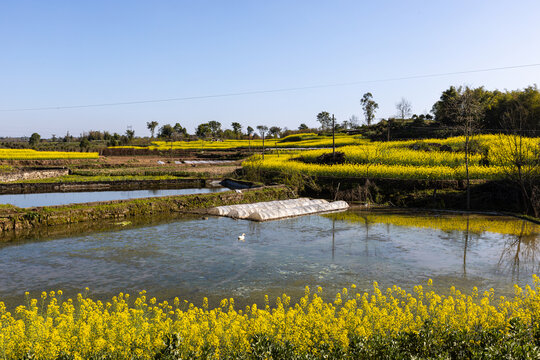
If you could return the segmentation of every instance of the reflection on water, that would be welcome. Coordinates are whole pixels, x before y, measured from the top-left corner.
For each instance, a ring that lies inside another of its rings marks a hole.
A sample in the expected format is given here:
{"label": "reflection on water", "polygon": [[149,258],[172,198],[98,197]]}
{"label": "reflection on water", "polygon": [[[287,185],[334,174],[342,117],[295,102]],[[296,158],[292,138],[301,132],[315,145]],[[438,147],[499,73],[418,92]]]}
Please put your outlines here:
{"label": "reflection on water", "polygon": [[[305,285],[323,287],[328,297],[353,282],[362,290],[369,290],[376,279],[382,287],[398,284],[408,290],[432,277],[436,291],[446,292],[451,284],[468,291],[474,286],[484,289],[495,288],[498,294],[511,294],[514,281],[522,285],[532,282],[531,275],[539,269],[536,254],[538,227],[514,218],[436,214],[407,215],[388,212],[366,212],[351,210],[346,212],[321,216],[317,215],[260,223],[213,217],[180,219],[167,223],[106,231],[41,242],[25,242],[14,245],[0,245],[0,298],[12,304],[21,303],[26,289],[35,295],[44,290],[63,289],[71,296],[86,286],[92,288],[91,296],[104,299],[123,291],[134,293],[142,289],[161,299],[170,299],[177,296],[199,303],[207,295],[214,304],[223,297],[234,297],[239,305],[251,302],[262,302],[264,293],[275,297],[285,292],[293,297],[301,296]],[[237,242],[237,236],[246,233],[246,242]],[[485,224],[494,224],[493,229],[485,230]],[[433,227],[427,226],[429,218]]]}
{"label": "reflection on water", "polygon": [[[530,273],[539,274],[539,265],[537,256],[539,243],[537,234],[530,234],[525,231],[525,222],[523,222],[523,229],[521,233],[506,240],[506,243],[502,252],[501,253],[498,265],[501,271],[511,273],[513,281],[519,281],[520,277],[520,268],[525,271],[525,277]],[[527,269],[528,265],[531,269]]]}
{"label": "reflection on water", "polygon": [[480,241],[491,233],[501,236],[505,239],[500,251],[500,255],[497,265],[497,271],[511,275],[511,281],[520,282],[520,264],[527,269],[522,269],[528,278],[539,270],[539,263],[536,255],[539,242],[537,240],[540,235],[540,225],[527,221],[505,216],[489,216],[474,214],[457,214],[445,212],[431,213],[422,212],[406,213],[401,210],[393,211],[389,210],[375,211],[357,211],[359,210],[322,215],[331,219],[364,225],[366,240],[369,236],[369,226],[375,224],[385,224],[389,234],[391,225],[403,228],[413,228],[436,229],[449,234],[461,233],[463,240],[463,277],[467,277],[467,255],[471,240]]}
{"label": "reflection on water", "polygon": [[447,212],[404,212],[404,210],[381,210],[365,211],[357,210],[323,215],[330,218],[354,223],[371,224],[385,224],[416,228],[438,229],[444,231],[452,231],[461,230],[477,234],[488,232],[501,234],[524,235],[532,235],[537,236],[540,232],[540,225],[531,222],[518,220],[512,217],[498,216],[490,216],[475,214],[459,214]]}
{"label": "reflection on water", "polygon": [[206,193],[225,191],[230,189],[217,187],[218,188],[197,188],[175,189],[161,189],[139,190],[117,191],[102,191],[80,192],[40,193],[24,194],[0,195],[0,204],[10,204],[21,208],[30,207],[50,206],[101,201],[107,201],[154,197],[178,195],[182,195]]}

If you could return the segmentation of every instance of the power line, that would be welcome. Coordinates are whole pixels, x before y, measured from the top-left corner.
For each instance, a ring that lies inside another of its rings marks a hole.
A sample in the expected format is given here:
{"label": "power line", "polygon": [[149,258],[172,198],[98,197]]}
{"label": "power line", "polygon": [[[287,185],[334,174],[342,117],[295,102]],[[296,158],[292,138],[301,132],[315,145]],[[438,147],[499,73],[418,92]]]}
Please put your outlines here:
{"label": "power line", "polygon": [[0,109],[0,112],[34,111],[43,110],[57,110],[81,108],[116,106],[168,102],[194,100],[248,95],[261,94],[284,92],[324,88],[348,86],[370,83],[397,81],[416,79],[439,77],[455,75],[475,73],[497,71],[540,66],[540,63],[500,67],[490,68],[460,71],[441,73],[408,76],[382,79],[362,80],[351,82],[347,82],[296,87],[273,89],[248,91],[227,93],[207,95],[158,99],[143,100],[119,102],[103,103],[79,105],[55,106],[26,108],[4,109]]}

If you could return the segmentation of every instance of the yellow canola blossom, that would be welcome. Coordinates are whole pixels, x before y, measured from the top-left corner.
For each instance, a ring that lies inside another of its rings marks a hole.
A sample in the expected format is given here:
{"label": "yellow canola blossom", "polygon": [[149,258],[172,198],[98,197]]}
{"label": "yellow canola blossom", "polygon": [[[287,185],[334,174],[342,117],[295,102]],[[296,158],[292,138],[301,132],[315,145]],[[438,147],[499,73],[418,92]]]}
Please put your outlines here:
{"label": "yellow canola blossom", "polygon": [[48,151],[38,151],[31,149],[0,149],[0,160],[37,160],[41,159],[45,160],[54,159],[97,159],[99,156],[97,152],[70,152]]}
{"label": "yellow canola blossom", "polygon": [[[464,164],[457,167],[441,166],[389,165],[376,163],[364,164],[341,164],[331,165],[306,163],[296,160],[299,154],[281,154],[280,156],[276,155],[266,155],[264,161],[257,157],[253,157],[243,162],[242,166],[247,169],[277,172],[297,172],[312,176],[318,176],[342,178],[366,178],[419,179],[447,180],[466,179],[466,170]],[[469,166],[469,174],[471,179],[500,179],[503,175],[503,171],[500,167]]]}
{"label": "yellow canola blossom", "polygon": [[[344,152],[348,163],[356,164],[375,163],[389,165],[418,166],[445,166],[450,167],[464,165],[464,154],[458,152],[422,151],[405,148],[387,146],[386,143],[366,143],[365,145],[359,146],[346,146],[338,150]],[[326,150],[312,150],[301,154],[302,159],[307,162],[313,162],[321,155],[330,151]],[[472,154],[469,160],[471,165],[478,165],[482,157],[480,154]]]}
{"label": "yellow canola blossom", "polygon": [[[329,154],[331,150],[321,149],[278,155],[269,153],[263,162],[259,156],[254,156],[243,163],[244,168],[262,171],[300,173],[313,176],[344,178],[381,178],[404,179],[460,180],[466,178],[465,154],[462,150],[464,140],[463,136],[445,139],[435,139],[381,142],[365,142],[350,146],[344,146],[338,149],[345,154],[345,163],[330,165],[317,163],[317,159],[324,154]],[[481,135],[474,138],[479,149],[469,155],[469,179],[495,180],[503,178],[516,169],[516,161],[520,161],[523,171],[538,171],[537,165],[540,154],[540,138],[518,138],[506,135]],[[422,144],[436,148],[441,145],[453,146],[456,151],[421,150]],[[418,145],[416,151],[413,145]]]}
{"label": "yellow canola blossom", "polygon": [[[228,139],[220,141],[199,140],[193,141],[176,141],[172,142],[160,141],[154,141],[153,145],[145,147],[123,146],[117,146],[111,148],[140,148],[152,150],[186,150],[190,149],[197,150],[221,150],[241,148],[262,148],[263,144],[262,139],[244,140],[233,140]],[[317,134],[301,134],[296,141],[289,141],[287,137],[282,139],[272,138],[265,139],[265,147],[270,148],[307,148],[332,147],[332,136],[317,136]],[[341,134],[335,136],[335,142],[336,146],[343,146],[363,143],[366,141],[356,136]]]}
{"label": "yellow canola blossom", "polygon": [[9,359],[30,356],[42,359],[56,358],[64,356],[80,359],[107,354],[108,358],[133,358],[150,359],[163,348],[166,335],[176,334],[180,341],[178,350],[182,358],[195,357],[210,349],[218,359],[221,355],[250,352],[250,342],[254,336],[263,335],[279,343],[290,343],[300,354],[324,343],[330,348],[348,349],[350,337],[394,336],[404,332],[418,332],[427,321],[433,328],[443,331],[473,331],[477,329],[495,329],[504,333],[508,331],[512,320],[517,318],[524,324],[533,324],[540,315],[539,277],[533,276],[534,286],[522,289],[515,285],[515,297],[495,299],[493,289],[480,296],[476,287],[469,296],[452,288],[449,295],[439,295],[431,289],[431,279],[426,287],[416,286],[412,294],[396,286],[382,291],[375,282],[372,293],[357,293],[354,285],[338,293],[333,301],[322,300],[320,287],[314,294],[306,287],[305,296],[293,305],[285,294],[277,299],[273,308],[265,297],[265,308],[258,308],[255,304],[242,310],[235,309],[233,299],[224,299],[219,308],[209,309],[207,299],[200,308],[176,298],[171,305],[166,301],[159,303],[142,291],[135,300],[122,293],[107,302],[95,301],[79,294],[75,300],[63,300],[61,291],[41,294],[41,299],[28,299],[27,305],[18,306],[13,313],[8,312],[4,304],[0,302],[0,357]]}

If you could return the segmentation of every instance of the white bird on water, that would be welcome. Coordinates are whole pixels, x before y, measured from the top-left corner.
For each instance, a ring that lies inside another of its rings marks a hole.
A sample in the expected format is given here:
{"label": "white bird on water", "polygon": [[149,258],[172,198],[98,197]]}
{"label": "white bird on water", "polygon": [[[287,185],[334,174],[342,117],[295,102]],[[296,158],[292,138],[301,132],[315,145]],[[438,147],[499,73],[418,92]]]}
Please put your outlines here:
{"label": "white bird on water", "polygon": [[245,233],[242,233],[242,235],[238,236],[238,241],[245,241]]}

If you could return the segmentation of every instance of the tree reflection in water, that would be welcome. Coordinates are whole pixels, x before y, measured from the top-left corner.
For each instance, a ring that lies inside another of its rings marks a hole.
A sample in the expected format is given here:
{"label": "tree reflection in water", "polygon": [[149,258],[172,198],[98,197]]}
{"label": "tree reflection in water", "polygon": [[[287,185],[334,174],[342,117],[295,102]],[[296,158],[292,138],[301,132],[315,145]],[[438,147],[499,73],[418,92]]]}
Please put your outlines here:
{"label": "tree reflection in water", "polygon": [[499,259],[497,266],[498,271],[505,273],[509,271],[512,277],[512,281],[516,282],[520,280],[520,271],[524,270],[528,273],[538,273],[539,267],[537,256],[539,245],[538,238],[538,234],[534,233],[528,233],[526,230],[527,221],[523,220],[521,231],[518,235],[509,235]]}
{"label": "tree reflection in water", "polygon": [[[496,272],[502,275],[510,274],[513,282],[520,281],[520,272],[528,275],[540,272],[537,256],[539,246],[540,226],[532,222],[504,216],[490,216],[467,213],[466,214],[417,212],[413,213],[401,210],[367,211],[350,210],[346,212],[322,215],[333,219],[333,230],[337,220],[363,224],[364,230],[365,256],[376,256],[377,246],[370,250],[369,245],[370,229],[376,224],[385,224],[387,234],[390,238],[390,225],[415,228],[438,229],[448,234],[457,241],[463,244],[462,267],[462,276],[465,280],[468,276],[467,269],[468,256],[472,250],[476,248],[472,241],[481,239],[485,233],[499,234],[505,239],[500,255],[494,254],[499,258],[496,267]],[[333,237],[333,252],[336,240]]]}

